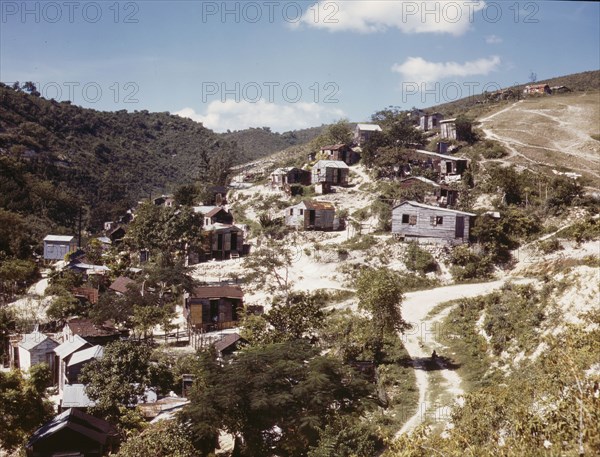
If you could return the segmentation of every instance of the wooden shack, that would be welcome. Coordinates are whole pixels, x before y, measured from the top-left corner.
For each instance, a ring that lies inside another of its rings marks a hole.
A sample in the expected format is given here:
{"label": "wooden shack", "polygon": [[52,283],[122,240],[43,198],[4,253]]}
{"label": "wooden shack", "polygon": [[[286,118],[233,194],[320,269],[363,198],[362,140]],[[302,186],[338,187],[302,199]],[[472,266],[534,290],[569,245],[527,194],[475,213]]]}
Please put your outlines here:
{"label": "wooden shack", "polygon": [[288,185],[296,184],[305,185],[310,185],[311,181],[311,175],[310,171],[301,169],[296,167],[287,167],[285,168],[279,168],[273,171],[270,176],[271,180],[271,187],[276,188],[282,188]]}
{"label": "wooden shack", "polygon": [[441,175],[439,176],[454,175],[461,175],[469,168],[469,160],[463,157],[453,156],[422,150],[414,150],[413,155],[417,160],[421,161],[421,165],[425,164]]}
{"label": "wooden shack", "polygon": [[354,141],[358,146],[362,146],[370,139],[374,132],[381,132],[382,128],[376,124],[360,124],[360,123],[356,125],[354,135]]}
{"label": "wooden shack", "polygon": [[434,113],[427,113],[420,116],[419,122],[419,126],[420,130],[426,131],[435,130],[440,128],[440,123],[443,119],[443,115],[438,112]]}
{"label": "wooden shack", "polygon": [[335,212],[335,208],[331,203],[312,201],[304,201],[296,205],[290,207],[285,210],[285,225],[293,227],[302,230],[333,230],[334,226]]}
{"label": "wooden shack", "polygon": [[208,260],[213,259],[222,260],[239,257],[243,252],[243,241],[244,231],[240,228],[234,225],[218,223],[214,223],[203,227],[208,236],[208,251],[203,254],[203,260]]}
{"label": "wooden shack", "polygon": [[404,201],[392,209],[392,233],[404,239],[415,240],[432,243],[440,243],[459,244],[468,243],[472,219],[476,214],[428,205],[412,201]]}
{"label": "wooden shack", "polygon": [[193,332],[205,332],[232,328],[237,325],[239,311],[243,305],[243,291],[239,286],[225,285],[220,286],[203,286],[195,288],[193,292],[184,296],[184,316],[187,320],[189,330]]}
{"label": "wooden shack", "polygon": [[338,144],[323,146],[320,151],[322,156],[325,160],[342,161],[348,165],[352,165],[358,162],[361,156],[356,152],[352,150],[349,146],[343,143]]}
{"label": "wooden shack", "polygon": [[344,161],[320,160],[312,167],[312,184],[327,183],[333,186],[344,186],[348,185],[349,171],[348,165]]}

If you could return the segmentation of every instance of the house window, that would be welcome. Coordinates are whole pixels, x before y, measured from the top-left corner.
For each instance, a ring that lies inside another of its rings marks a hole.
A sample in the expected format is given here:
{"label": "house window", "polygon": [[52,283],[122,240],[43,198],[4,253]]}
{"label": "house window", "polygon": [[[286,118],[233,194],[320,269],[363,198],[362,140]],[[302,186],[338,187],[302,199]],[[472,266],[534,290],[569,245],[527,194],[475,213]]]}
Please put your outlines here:
{"label": "house window", "polygon": [[304,215],[304,210],[302,209],[299,210],[299,215],[302,215],[300,216]]}
{"label": "house window", "polygon": [[292,216],[293,216],[294,210],[292,209],[289,210],[289,215]]}
{"label": "house window", "polygon": [[410,215],[409,220],[409,225],[416,225],[417,221],[417,215]]}
{"label": "house window", "polygon": [[430,222],[432,226],[442,225],[443,223],[443,217],[441,216],[431,216],[430,218]]}
{"label": "house window", "polygon": [[407,214],[403,214],[402,217],[402,223],[404,224],[408,224],[409,222],[409,215]]}

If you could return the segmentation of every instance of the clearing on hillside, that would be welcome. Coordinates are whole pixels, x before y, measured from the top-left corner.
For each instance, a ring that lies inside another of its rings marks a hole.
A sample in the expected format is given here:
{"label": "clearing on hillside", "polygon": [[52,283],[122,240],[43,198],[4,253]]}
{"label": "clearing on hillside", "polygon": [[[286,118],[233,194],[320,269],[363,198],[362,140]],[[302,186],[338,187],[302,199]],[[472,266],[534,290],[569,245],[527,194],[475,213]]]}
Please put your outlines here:
{"label": "clearing on hillside", "polygon": [[594,187],[600,187],[600,142],[596,139],[600,133],[600,93],[595,91],[588,93],[577,93],[528,98],[480,119],[481,125],[487,137],[502,142],[511,153],[509,161],[534,169],[539,165],[562,171],[573,171],[589,178]]}

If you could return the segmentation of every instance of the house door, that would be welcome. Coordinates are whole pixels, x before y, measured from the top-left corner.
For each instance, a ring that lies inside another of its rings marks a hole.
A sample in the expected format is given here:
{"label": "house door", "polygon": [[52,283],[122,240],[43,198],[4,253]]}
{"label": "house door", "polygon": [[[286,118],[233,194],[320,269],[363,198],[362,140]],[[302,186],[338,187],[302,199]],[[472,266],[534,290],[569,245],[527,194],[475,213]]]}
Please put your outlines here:
{"label": "house door", "polygon": [[448,174],[452,173],[452,162],[448,161],[447,163],[446,161],[446,173]]}
{"label": "house door", "polygon": [[219,318],[219,300],[217,299],[215,300],[210,300],[210,317],[211,323],[215,323],[218,322]]}
{"label": "house door", "polygon": [[237,251],[238,249],[238,237],[237,233],[231,233],[231,251]]}
{"label": "house door", "polygon": [[222,234],[218,234],[217,237],[217,249],[218,251],[222,251],[223,247],[223,236]]}
{"label": "house door", "polygon": [[310,210],[309,213],[309,226],[313,226],[315,225],[316,215],[315,217],[315,212],[314,210]]}
{"label": "house door", "polygon": [[464,216],[457,216],[456,219],[455,237],[458,238],[463,238],[464,236]]}

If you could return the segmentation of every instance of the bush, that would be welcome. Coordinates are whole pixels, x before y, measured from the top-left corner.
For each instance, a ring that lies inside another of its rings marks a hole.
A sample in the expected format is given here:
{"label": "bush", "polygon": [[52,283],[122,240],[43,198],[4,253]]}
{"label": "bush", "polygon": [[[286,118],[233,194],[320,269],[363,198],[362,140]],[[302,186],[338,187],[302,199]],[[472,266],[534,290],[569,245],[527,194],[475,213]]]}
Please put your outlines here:
{"label": "bush", "polygon": [[562,247],[560,243],[557,239],[548,239],[550,240],[538,241],[537,246],[538,250],[544,254],[549,254],[551,253],[562,249]]}
{"label": "bush", "polygon": [[405,265],[409,270],[424,274],[431,272],[437,271],[438,266],[436,261],[430,253],[420,248],[416,242],[409,242],[406,253]]}
{"label": "bush", "polygon": [[488,256],[477,254],[471,250],[467,245],[461,245],[454,248],[451,254],[451,261],[452,265],[450,271],[455,281],[465,281],[475,279],[483,279],[491,277],[493,270],[493,264],[491,260]]}

